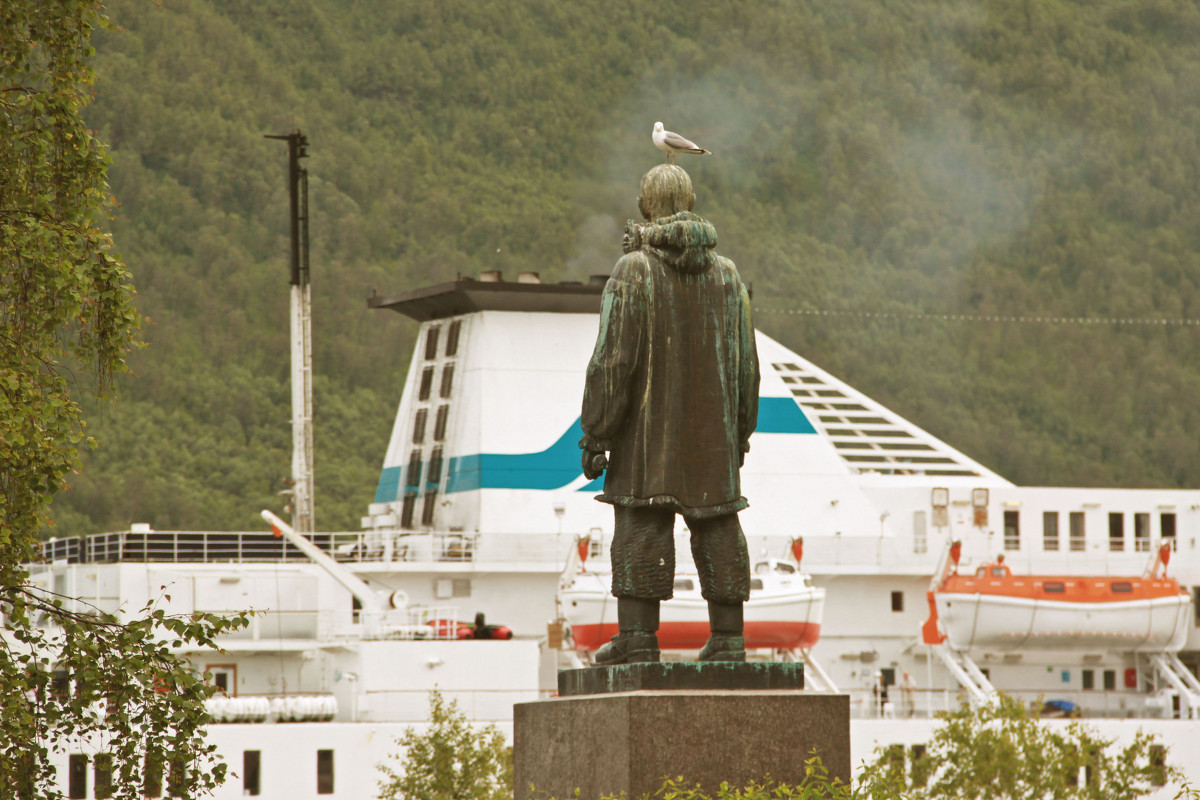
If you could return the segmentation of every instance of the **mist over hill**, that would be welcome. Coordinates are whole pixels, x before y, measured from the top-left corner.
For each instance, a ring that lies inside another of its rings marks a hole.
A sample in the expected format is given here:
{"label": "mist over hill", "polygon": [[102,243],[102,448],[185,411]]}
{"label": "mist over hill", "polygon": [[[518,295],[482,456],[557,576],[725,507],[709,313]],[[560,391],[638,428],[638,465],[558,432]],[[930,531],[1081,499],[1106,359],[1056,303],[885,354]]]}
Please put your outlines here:
{"label": "mist over hill", "polygon": [[317,526],[353,530],[374,493],[416,326],[396,315],[367,312],[366,298],[489,270],[536,271],[552,282],[608,271],[619,256],[621,227],[636,211],[637,180],[662,158],[648,135],[656,119],[716,152],[712,157],[680,159],[697,187],[698,205],[753,288],[757,327],[1003,475],[1024,484],[1182,487],[1200,484],[1200,365],[1200,10],[1190,0],[879,0],[718,2],[420,0],[392,3],[345,0],[111,1],[108,13],[121,30],[96,37],[98,85],[88,118],[109,147],[111,192],[121,204],[111,227],[150,321],[117,409],[94,413],[88,430],[101,443],[54,505],[55,536],[95,532],[147,521],[159,529],[259,529],[258,509],[281,507],[290,465],[286,152],[263,135],[303,130],[309,139],[315,374]]}

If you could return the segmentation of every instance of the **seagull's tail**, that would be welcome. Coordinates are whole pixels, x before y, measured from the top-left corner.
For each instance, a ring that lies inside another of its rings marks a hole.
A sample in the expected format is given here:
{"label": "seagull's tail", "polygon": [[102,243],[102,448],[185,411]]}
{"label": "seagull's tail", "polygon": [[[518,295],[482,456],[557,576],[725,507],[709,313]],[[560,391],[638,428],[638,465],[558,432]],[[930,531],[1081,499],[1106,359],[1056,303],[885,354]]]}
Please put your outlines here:
{"label": "seagull's tail", "polygon": [[697,147],[695,150],[689,151],[695,154],[713,154],[712,151],[702,148]]}

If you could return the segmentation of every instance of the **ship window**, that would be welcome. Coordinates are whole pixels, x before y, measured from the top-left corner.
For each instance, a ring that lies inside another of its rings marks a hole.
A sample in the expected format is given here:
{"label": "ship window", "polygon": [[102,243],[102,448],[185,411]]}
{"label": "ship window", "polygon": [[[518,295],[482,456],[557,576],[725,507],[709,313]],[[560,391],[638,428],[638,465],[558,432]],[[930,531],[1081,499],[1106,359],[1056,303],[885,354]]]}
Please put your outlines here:
{"label": "ship window", "polygon": [[429,328],[426,335],[425,360],[432,360],[436,358],[440,326],[435,325]]}
{"label": "ship window", "polygon": [[1059,516],[1058,512],[1052,511],[1043,512],[1043,543],[1045,551],[1059,551]]}
{"label": "ship window", "polygon": [[1109,547],[1110,551],[1116,552],[1124,550],[1124,515],[1120,512],[1111,512],[1108,517],[1109,521]]}
{"label": "ship window", "polygon": [[902,591],[891,591],[891,610],[894,612],[904,612],[904,595]]}
{"label": "ship window", "polygon": [[426,401],[430,397],[433,380],[434,367],[425,367],[422,372],[418,395],[418,401]]}
{"label": "ship window", "polygon": [[1015,510],[1004,510],[1004,547],[1008,550],[1020,550],[1020,528],[1019,511]]}
{"label": "ship window", "polygon": [[813,385],[821,385],[822,381],[818,378],[814,377],[802,377],[800,381],[804,384]]}
{"label": "ship window", "polygon": [[431,483],[436,484],[440,483],[443,463],[443,450],[440,446],[433,449],[429,463],[428,472],[426,478],[427,483]]}
{"label": "ship window", "polygon": [[147,754],[144,767],[142,793],[145,798],[156,798],[162,796],[162,762]]}
{"label": "ship window", "polygon": [[261,750],[245,750],[243,754],[243,768],[242,772],[243,782],[243,796],[260,796]]}
{"label": "ship window", "polygon": [[794,396],[807,397],[811,397],[812,395],[810,391],[802,389],[792,388],[791,392]]}
{"label": "ship window", "polygon": [[760,591],[765,587],[761,578],[751,578],[750,587],[752,591]]}
{"label": "ship window", "polygon": [[981,567],[976,570],[975,577],[980,578],[984,578],[987,576],[987,572],[986,568]]}
{"label": "ship window", "polygon": [[1082,682],[1082,688],[1085,690],[1092,690],[1095,688],[1094,683],[1094,670],[1088,669],[1081,670]]}
{"label": "ship window", "polygon": [[454,368],[454,364],[448,364],[443,367],[440,388],[440,397],[444,399],[450,397],[453,388]]}
{"label": "ship window", "polygon": [[926,758],[927,746],[923,744],[915,744],[910,747],[910,779],[913,786],[923,787],[927,785],[932,771],[932,763]]}
{"label": "ship window", "polygon": [[414,448],[411,452],[406,472],[406,486],[416,486],[419,484],[422,467],[422,450],[419,448]]}
{"label": "ship window", "polygon": [[419,444],[423,442],[425,437],[425,432],[427,420],[427,409],[423,408],[417,410],[415,418],[413,430],[412,443]]}
{"label": "ship window", "polygon": [[1047,593],[1064,593],[1065,591],[1064,583],[1055,581],[1054,582],[1048,581],[1043,583],[1043,590]]}
{"label": "ship window", "polygon": [[334,751],[330,749],[319,749],[317,753],[317,794],[334,794]]}
{"label": "ship window", "polygon": [[1116,671],[1111,669],[1106,669],[1103,673],[1103,685],[1105,691],[1112,691],[1116,689]]}
{"label": "ship window", "polygon": [[694,590],[694,582],[689,579],[676,579],[673,585],[673,589],[677,591],[690,591]]}
{"label": "ship window", "polygon": [[455,356],[457,352],[461,330],[462,320],[455,320],[450,324],[446,341],[445,356],[450,357]]}
{"label": "ship window", "polygon": [[1173,545],[1176,535],[1176,517],[1175,513],[1162,513],[1160,516],[1160,526],[1161,536],[1164,540],[1169,539]]}
{"label": "ship window", "polygon": [[88,757],[83,754],[70,754],[68,761],[68,799],[87,798],[87,769]]}
{"label": "ship window", "polygon": [[797,378],[790,376],[782,376],[782,381],[786,383],[793,384],[797,382]]}
{"label": "ship window", "polygon": [[402,503],[401,518],[400,524],[402,528],[413,528],[413,517],[416,497],[415,493],[406,493]]}
{"label": "ship window", "polygon": [[1195,627],[1200,627],[1200,587],[1193,587],[1194,623]]}
{"label": "ship window", "polygon": [[169,764],[167,779],[167,792],[170,797],[181,797],[183,794],[184,783],[186,779],[186,763],[181,757],[173,757]]}
{"label": "ship window", "polygon": [[1112,592],[1117,593],[1131,593],[1133,589],[1132,584],[1127,581],[1114,581],[1111,585]]}
{"label": "ship window", "polygon": [[433,524],[436,506],[437,494],[436,490],[432,490],[425,493],[422,514],[422,525],[429,526]]}
{"label": "ship window", "polygon": [[991,568],[991,573],[992,577],[1007,577],[1009,573],[1007,568],[1000,566],[996,566]]}
{"label": "ship window", "polygon": [[113,796],[112,770],[112,755],[107,753],[100,753],[95,756],[94,763],[94,797],[98,800],[104,800]]}
{"label": "ship window", "polygon": [[217,687],[221,694],[231,697],[236,696],[236,664],[205,664],[205,671],[212,674],[212,684]]}
{"label": "ship window", "polygon": [[447,425],[449,406],[448,404],[443,404],[438,408],[435,420],[434,437],[434,441],[443,441],[445,437],[445,433]]}
{"label": "ship window", "polygon": [[1134,549],[1138,552],[1149,552],[1150,548],[1150,513],[1134,513]]}
{"label": "ship window", "polygon": [[1164,745],[1158,744],[1151,744],[1149,748],[1150,781],[1153,786],[1160,787],[1166,785],[1166,751]]}
{"label": "ship window", "polygon": [[1070,550],[1074,552],[1083,552],[1086,548],[1086,542],[1085,519],[1084,512],[1080,512],[1076,511],[1069,514],[1069,534]]}
{"label": "ship window", "polygon": [[913,553],[926,553],[928,548],[927,541],[927,516],[925,510],[919,510],[913,512]]}

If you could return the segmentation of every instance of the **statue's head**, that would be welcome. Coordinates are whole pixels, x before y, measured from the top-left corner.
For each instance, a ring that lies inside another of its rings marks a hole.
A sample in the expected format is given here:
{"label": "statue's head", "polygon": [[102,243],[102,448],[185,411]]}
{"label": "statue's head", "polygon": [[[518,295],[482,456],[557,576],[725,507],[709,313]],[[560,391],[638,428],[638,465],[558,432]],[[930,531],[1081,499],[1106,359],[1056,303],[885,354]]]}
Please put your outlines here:
{"label": "statue's head", "polygon": [[695,203],[695,197],[690,177],[682,168],[674,164],[662,164],[653,168],[642,177],[638,202],[640,211],[646,220],[652,220],[671,215],[684,211],[692,211]]}

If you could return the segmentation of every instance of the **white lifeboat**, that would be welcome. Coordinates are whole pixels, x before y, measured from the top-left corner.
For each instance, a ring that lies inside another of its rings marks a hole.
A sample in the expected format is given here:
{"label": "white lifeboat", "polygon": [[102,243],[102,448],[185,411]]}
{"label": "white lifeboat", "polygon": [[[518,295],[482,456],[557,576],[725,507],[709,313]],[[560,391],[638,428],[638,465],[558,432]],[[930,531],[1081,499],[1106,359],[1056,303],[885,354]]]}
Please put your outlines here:
{"label": "white lifeboat", "polygon": [[1190,596],[1164,571],[1170,555],[1169,545],[1161,548],[1154,564],[1144,576],[1053,575],[1015,575],[1002,558],[979,565],[971,575],[957,572],[960,543],[954,542],[950,549],[950,559],[928,594],[931,616],[922,629],[925,644],[945,644],[957,651],[982,648],[1004,651],[1022,649],[1102,649],[1147,652],[1178,652],[1186,641]]}
{"label": "white lifeboat", "polygon": [[[794,560],[765,560],[755,564],[751,578],[750,598],[744,605],[744,633],[747,649],[810,649],[819,640],[825,590],[812,585],[810,576],[798,570],[802,543],[798,540],[792,545]],[[611,594],[611,574],[607,571],[594,571],[586,567],[589,539],[582,537],[564,572],[558,595],[562,616],[570,624],[575,650],[591,653],[607,642],[618,632],[616,599]],[[698,575],[692,571],[676,574],[673,598],[660,605],[659,648],[665,650],[699,650],[709,637],[708,605],[701,595]]]}

